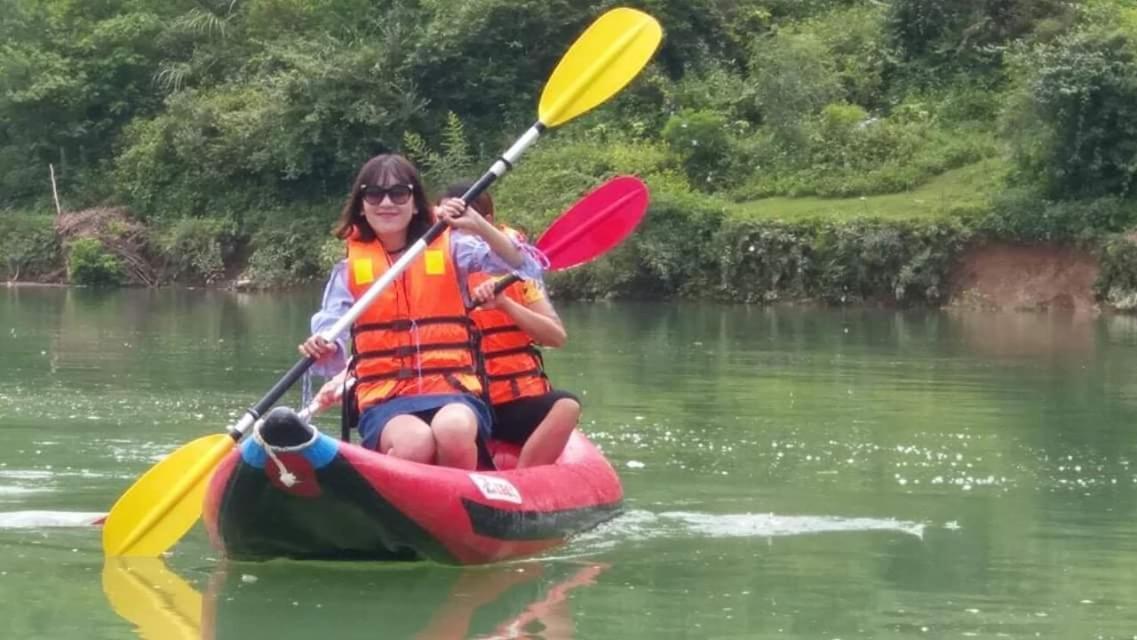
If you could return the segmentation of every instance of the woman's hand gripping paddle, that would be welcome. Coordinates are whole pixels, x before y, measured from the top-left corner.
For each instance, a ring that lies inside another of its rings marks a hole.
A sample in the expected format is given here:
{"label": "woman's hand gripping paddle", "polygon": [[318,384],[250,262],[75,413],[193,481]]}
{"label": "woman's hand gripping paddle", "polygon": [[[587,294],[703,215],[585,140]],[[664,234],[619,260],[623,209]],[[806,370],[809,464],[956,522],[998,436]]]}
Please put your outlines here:
{"label": "woman's hand gripping paddle", "polygon": [[[157,556],[178,541],[200,516],[208,480],[216,466],[252,426],[315,362],[307,357],[293,366],[227,433],[203,437],[185,445],[147,471],[119,499],[112,508],[103,529],[103,546],[105,555]],[[546,128],[559,126],[603,103],[630,82],[648,62],[661,42],[662,30],[655,18],[634,9],[616,8],[602,15],[577,39],[555,69],[543,91],[538,108],[538,119],[462,197],[467,202],[473,199],[508,170]],[[370,287],[341,319],[323,334],[330,342],[344,332],[382,292],[446,227],[439,221]]]}

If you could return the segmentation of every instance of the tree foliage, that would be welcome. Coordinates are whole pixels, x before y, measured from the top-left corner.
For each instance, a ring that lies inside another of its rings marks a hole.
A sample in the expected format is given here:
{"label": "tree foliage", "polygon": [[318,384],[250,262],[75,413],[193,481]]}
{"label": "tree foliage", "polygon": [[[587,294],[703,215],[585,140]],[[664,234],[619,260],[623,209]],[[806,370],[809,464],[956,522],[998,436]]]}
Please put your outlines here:
{"label": "tree foliage", "polygon": [[1075,19],[1077,5],[1063,0],[962,0],[951,2],[939,0],[892,0],[889,7],[888,31],[899,56],[904,60],[929,66],[933,70],[949,69],[980,71],[1000,65],[1002,52],[1007,45],[1036,33],[1044,38]]}
{"label": "tree foliage", "polygon": [[1025,52],[1017,63],[1023,68],[1024,81],[1018,104],[1022,108],[1010,113],[1010,130],[1024,172],[1041,183],[1048,196],[1059,198],[1091,198],[1115,195],[1130,199],[1134,194],[1134,176],[1137,171],[1137,69],[1134,38],[1126,34],[1100,28],[1071,34]]}
{"label": "tree foliage", "polygon": [[[612,0],[0,0],[0,207],[33,210],[50,203],[47,164],[55,167],[65,208],[120,205],[150,226],[156,251],[181,254],[159,266],[174,277],[205,283],[237,271],[228,261],[249,256],[249,273],[285,284],[320,272],[327,228],[357,167],[375,153],[398,150],[416,159],[433,190],[454,179],[474,177],[530,123],[544,82],[568,45]],[[708,267],[690,268],[691,238],[708,238],[725,201],[774,196],[844,197],[905,191],[953,167],[1011,152],[1017,182],[996,202],[986,228],[995,233],[1052,237],[1122,231],[1129,224],[1137,153],[1137,12],[1109,0],[888,0],[631,0],[661,20],[667,37],[654,62],[620,95],[528,153],[525,167],[495,187],[505,212],[538,226],[607,176],[639,172],[659,196],[653,211],[682,237],[655,226],[632,255],[649,269],[632,278],[609,274],[615,291],[643,287],[673,294],[709,283]],[[1021,214],[1037,206],[1045,213],[1042,227]],[[729,196],[708,209],[698,203],[714,194]]]}

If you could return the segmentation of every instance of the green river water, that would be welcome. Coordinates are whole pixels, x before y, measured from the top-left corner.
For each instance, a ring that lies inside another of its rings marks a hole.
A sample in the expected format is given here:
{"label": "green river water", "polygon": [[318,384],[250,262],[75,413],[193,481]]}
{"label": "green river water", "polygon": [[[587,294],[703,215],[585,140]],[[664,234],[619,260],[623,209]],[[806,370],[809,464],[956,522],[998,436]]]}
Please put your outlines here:
{"label": "green river water", "polygon": [[[103,564],[98,528],[87,523],[164,454],[196,437],[221,431],[292,365],[320,292],[257,295],[183,290],[103,292],[71,289],[8,288],[0,300],[0,638],[27,638],[676,638],[1137,638],[1137,437],[1137,318],[955,311],[829,310],[665,304],[562,304],[571,345],[545,358],[556,383],[582,395],[586,408],[584,428],[621,472],[627,513],[544,557],[486,568],[300,562],[224,563],[198,526],[163,561]],[[334,420],[321,419],[323,429],[336,434]]]}

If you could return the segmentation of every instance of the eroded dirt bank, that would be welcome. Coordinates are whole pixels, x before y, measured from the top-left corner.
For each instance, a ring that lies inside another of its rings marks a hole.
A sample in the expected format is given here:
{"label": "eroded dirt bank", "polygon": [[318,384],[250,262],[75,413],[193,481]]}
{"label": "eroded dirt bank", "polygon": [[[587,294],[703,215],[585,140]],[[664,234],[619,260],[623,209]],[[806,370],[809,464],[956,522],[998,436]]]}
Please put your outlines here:
{"label": "eroded dirt bank", "polygon": [[974,247],[964,254],[952,274],[950,284],[952,292],[949,305],[1002,309],[1037,310],[1067,310],[1080,313],[1097,311],[1098,305],[1094,297],[1093,286],[1099,271],[1098,260],[1090,252],[1063,245],[1018,245],[995,243]]}

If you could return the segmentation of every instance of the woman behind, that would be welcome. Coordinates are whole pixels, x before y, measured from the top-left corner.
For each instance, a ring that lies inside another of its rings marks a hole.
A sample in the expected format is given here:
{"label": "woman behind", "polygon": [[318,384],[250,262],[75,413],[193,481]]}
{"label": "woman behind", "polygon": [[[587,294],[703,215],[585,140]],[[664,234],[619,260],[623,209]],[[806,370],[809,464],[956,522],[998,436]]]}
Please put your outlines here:
{"label": "woman behind", "polygon": [[[488,395],[495,417],[492,437],[522,446],[517,464],[518,468],[555,463],[579,421],[581,406],[576,397],[565,391],[553,389],[544,371],[542,357],[536,345],[562,347],[567,337],[560,319],[545,293],[543,282],[538,278],[527,279],[509,286],[500,295],[493,292],[497,280],[481,272],[470,276],[471,295],[481,306],[470,313],[481,335],[480,346],[484,362]],[[495,219],[493,200],[485,192],[469,205],[491,224]],[[447,188],[447,196],[462,195],[469,187],[465,184],[457,184]],[[498,226],[504,233],[519,242],[523,237],[520,233],[503,225]]]}
{"label": "woman behind", "polygon": [[483,271],[501,274],[514,270],[528,278],[540,278],[540,266],[525,250],[457,198],[447,198],[432,210],[416,167],[400,155],[388,154],[373,157],[360,170],[348,195],[335,234],[346,242],[347,258],[334,267],[324,292],[321,308],[311,319],[313,335],[298,347],[302,354],[317,359],[317,372],[326,375],[344,368],[347,335],[328,342],[318,335],[335,323],[367,289],[391,267],[403,251],[426,233],[436,216],[450,226],[360,315],[351,328],[352,353],[348,373],[356,382],[353,393],[360,412],[359,429],[363,445],[393,456],[422,463],[474,469],[477,461],[476,437],[489,435],[491,421],[477,374],[474,326],[466,311],[469,301],[464,285],[470,274]]}

